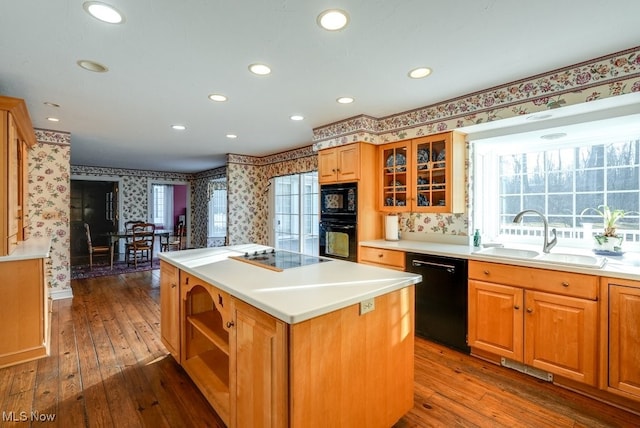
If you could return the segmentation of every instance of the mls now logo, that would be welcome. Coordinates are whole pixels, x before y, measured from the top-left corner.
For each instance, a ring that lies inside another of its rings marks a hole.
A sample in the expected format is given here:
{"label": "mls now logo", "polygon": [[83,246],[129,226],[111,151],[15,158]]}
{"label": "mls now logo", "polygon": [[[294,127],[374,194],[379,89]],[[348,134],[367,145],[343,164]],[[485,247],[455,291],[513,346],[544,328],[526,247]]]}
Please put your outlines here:
{"label": "mls now logo", "polygon": [[29,421],[50,422],[54,421],[56,417],[56,414],[42,413],[35,411],[28,412],[24,411],[17,412],[13,411],[2,411],[2,422],[24,422]]}

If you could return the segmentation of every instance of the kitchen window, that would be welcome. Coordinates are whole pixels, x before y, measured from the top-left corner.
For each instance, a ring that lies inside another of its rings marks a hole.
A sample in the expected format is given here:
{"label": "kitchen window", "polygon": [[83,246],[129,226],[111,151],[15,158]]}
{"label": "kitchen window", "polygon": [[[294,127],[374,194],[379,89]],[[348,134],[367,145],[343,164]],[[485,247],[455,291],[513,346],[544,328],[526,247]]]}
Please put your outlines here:
{"label": "kitchen window", "polygon": [[227,186],[226,177],[210,180],[208,184],[208,194],[209,198],[208,205],[208,241],[216,240],[214,238],[226,238],[227,232]]}
{"label": "kitchen window", "polygon": [[581,214],[585,208],[603,205],[631,212],[618,223],[618,232],[624,235],[624,248],[640,250],[640,227],[639,223],[640,201],[640,131],[612,132],[608,135],[593,136],[564,141],[568,138],[546,141],[539,139],[519,142],[502,138],[498,141],[478,141],[473,143],[475,173],[471,176],[474,181],[473,205],[474,209],[473,229],[480,229],[487,240],[510,241],[537,243],[541,242],[543,230],[541,220],[536,216],[526,216],[522,224],[514,224],[513,219],[517,213],[525,209],[532,209],[542,212],[548,219],[550,228],[557,228],[559,246],[591,246],[592,236],[603,228],[599,218],[591,213]]}
{"label": "kitchen window", "polygon": [[318,187],[317,171],[272,178],[272,199],[273,211],[272,219],[273,229],[272,238],[273,246],[277,249],[293,251],[311,255],[318,255],[319,249],[319,228]]}

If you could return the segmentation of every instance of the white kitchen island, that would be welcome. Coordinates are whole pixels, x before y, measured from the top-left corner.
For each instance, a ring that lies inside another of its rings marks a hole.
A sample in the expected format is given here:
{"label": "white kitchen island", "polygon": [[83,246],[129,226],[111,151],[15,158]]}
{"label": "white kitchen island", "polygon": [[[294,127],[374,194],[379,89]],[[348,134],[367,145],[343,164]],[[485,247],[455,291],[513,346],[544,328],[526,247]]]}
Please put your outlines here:
{"label": "white kitchen island", "polygon": [[227,425],[232,427],[255,426],[305,427],[347,426],[390,427],[413,406],[414,285],[422,279],[419,275],[335,260],[289,268],[279,271],[243,262],[229,257],[271,250],[267,246],[245,245],[161,253],[161,326],[163,342],[188,373]]}

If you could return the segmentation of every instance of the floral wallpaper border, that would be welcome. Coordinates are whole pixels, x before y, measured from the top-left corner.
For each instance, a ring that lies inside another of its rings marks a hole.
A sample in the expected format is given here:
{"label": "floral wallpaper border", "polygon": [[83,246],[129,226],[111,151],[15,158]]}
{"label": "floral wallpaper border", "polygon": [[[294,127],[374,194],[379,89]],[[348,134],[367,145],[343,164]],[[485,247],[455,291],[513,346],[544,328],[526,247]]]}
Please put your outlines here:
{"label": "floral wallpaper border", "polygon": [[425,107],[377,119],[367,116],[360,116],[313,129],[313,149],[317,150],[356,141],[364,141],[379,144],[481,123],[542,111],[565,104],[570,105],[640,91],[640,46],[627,50],[484,90]]}

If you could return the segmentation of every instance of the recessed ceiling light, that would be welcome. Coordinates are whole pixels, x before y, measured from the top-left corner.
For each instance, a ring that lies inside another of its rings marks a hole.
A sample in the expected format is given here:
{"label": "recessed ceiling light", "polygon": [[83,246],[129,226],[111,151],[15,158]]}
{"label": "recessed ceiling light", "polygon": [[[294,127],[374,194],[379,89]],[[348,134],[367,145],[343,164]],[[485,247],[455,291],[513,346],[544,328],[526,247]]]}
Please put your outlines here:
{"label": "recessed ceiling light", "polygon": [[337,9],[330,9],[324,11],[318,15],[317,20],[318,25],[327,30],[331,31],[335,31],[339,30],[343,28],[348,24],[349,20],[349,15],[345,11]]}
{"label": "recessed ceiling light", "polygon": [[227,101],[227,97],[221,94],[210,94],[208,97],[210,100],[218,102],[222,102]]}
{"label": "recessed ceiling light", "polygon": [[293,115],[289,117],[291,118],[290,119],[294,121],[301,121],[305,118],[301,115]]}
{"label": "recessed ceiling light", "polygon": [[108,68],[105,66],[96,62],[88,60],[79,60],[78,62],[77,60],[77,65],[86,70],[94,72],[100,72],[100,73],[108,71]]}
{"label": "recessed ceiling light", "polygon": [[59,122],[59,119],[54,117],[47,117],[47,120],[53,122]]}
{"label": "recessed ceiling light", "polygon": [[237,135],[233,134],[226,134],[226,137],[230,139],[234,139],[237,138]]}
{"label": "recessed ceiling light", "polygon": [[60,106],[61,105],[51,102],[44,102],[43,104],[50,107],[59,108]]}
{"label": "recessed ceiling light", "polygon": [[249,66],[249,70],[253,73],[257,75],[267,75],[271,73],[271,70],[267,65],[263,64],[255,63],[257,64],[252,64]]}
{"label": "recessed ceiling light", "polygon": [[336,100],[336,101],[341,104],[349,104],[354,102],[354,98],[350,97],[341,97]]}
{"label": "recessed ceiling light", "polygon": [[176,124],[171,126],[173,130],[186,130],[186,126],[184,125]]}
{"label": "recessed ceiling light", "polygon": [[540,136],[541,139],[550,140],[554,140],[566,137],[567,135],[566,133],[562,132],[558,133],[555,133],[547,134]]}
{"label": "recessed ceiling light", "polygon": [[118,24],[124,22],[124,15],[112,6],[101,2],[95,1],[89,1],[84,3],[83,2],[83,7],[90,15],[99,20],[103,22],[114,24]]}
{"label": "recessed ceiling light", "polygon": [[425,67],[419,67],[412,70],[408,73],[409,77],[413,78],[414,79],[418,79],[423,78],[429,76],[432,72],[431,68]]}

